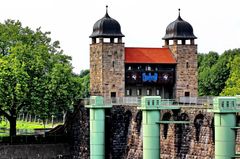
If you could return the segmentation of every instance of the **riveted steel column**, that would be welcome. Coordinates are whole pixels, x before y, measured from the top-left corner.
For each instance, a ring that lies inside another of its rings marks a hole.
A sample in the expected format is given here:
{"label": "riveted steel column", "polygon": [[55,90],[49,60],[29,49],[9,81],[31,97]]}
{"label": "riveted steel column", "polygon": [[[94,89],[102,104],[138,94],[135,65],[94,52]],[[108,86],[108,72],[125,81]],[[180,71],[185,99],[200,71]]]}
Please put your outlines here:
{"label": "riveted steel column", "polygon": [[213,107],[214,116],[215,136],[215,159],[231,159],[235,154],[235,132],[233,128],[236,127],[236,112],[238,111],[236,108],[236,97],[218,97],[214,98],[213,103],[214,109]]}
{"label": "riveted steel column", "polygon": [[112,106],[104,106],[103,97],[99,96],[91,96],[90,99],[90,105],[89,105],[85,107],[90,108],[90,159],[105,159],[105,108],[109,108]]}
{"label": "riveted steel column", "polygon": [[160,121],[160,111],[158,110],[159,104],[160,106],[161,97],[157,96],[146,96],[141,98],[141,108],[143,116],[142,124],[143,128],[143,159],[160,159],[160,125],[156,123]]}

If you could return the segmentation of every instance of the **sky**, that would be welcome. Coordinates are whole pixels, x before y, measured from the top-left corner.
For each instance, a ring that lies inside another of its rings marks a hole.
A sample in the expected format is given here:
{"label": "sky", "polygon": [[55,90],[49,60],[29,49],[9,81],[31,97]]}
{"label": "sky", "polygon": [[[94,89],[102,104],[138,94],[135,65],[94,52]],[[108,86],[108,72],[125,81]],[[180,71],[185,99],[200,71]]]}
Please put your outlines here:
{"label": "sky", "polygon": [[81,70],[89,68],[89,46],[91,42],[89,36],[92,32],[94,23],[105,15],[106,9],[105,5],[109,5],[108,10],[109,15],[120,23],[122,32],[126,36],[122,39],[126,47],[161,47],[164,43],[162,38],[165,34],[165,31],[168,24],[177,19],[179,7],[181,10],[181,17],[192,25],[195,34],[198,38],[196,41],[199,53],[207,53],[212,50],[220,54],[229,49],[240,48],[240,23],[239,0],[162,0],[0,0],[0,22],[2,23],[7,19],[20,20],[23,26],[28,26],[33,29],[40,27],[42,31],[50,31],[52,40],[59,40],[64,53],[72,57],[72,63],[75,73],[79,73]]}

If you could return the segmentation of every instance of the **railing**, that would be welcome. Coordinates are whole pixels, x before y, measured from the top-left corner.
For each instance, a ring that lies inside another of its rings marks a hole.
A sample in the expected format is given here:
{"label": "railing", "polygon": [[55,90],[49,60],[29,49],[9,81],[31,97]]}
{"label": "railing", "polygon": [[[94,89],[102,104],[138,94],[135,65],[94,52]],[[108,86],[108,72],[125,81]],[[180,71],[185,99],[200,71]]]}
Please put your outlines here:
{"label": "railing", "polygon": [[[177,99],[161,99],[161,102],[163,106],[177,105],[180,106],[203,106],[212,107],[214,97],[181,97]],[[125,105],[136,106],[140,106],[141,102],[141,97],[116,97],[112,98],[104,98],[104,105]],[[87,105],[94,103],[94,101],[90,101],[89,97],[88,99],[84,99],[84,104]]]}
{"label": "railing", "polygon": [[[140,97],[116,97],[114,98],[104,98],[104,103],[102,104],[107,105],[139,105],[140,107],[141,99]],[[90,99],[91,98],[85,98],[84,101],[84,105],[90,105],[94,103],[95,103],[95,101]]]}
{"label": "railing", "polygon": [[213,98],[215,97],[211,96],[204,96],[202,97],[180,97],[179,100],[177,100],[179,104],[188,105],[197,105],[195,106],[200,105],[207,105],[209,106],[213,104]]}

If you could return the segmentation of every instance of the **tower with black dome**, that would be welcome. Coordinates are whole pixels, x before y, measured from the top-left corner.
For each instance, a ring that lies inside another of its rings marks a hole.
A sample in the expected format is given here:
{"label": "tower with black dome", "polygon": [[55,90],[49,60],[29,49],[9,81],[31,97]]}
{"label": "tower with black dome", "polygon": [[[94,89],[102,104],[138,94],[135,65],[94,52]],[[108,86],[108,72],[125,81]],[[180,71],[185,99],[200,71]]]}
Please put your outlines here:
{"label": "tower with black dome", "polygon": [[96,22],[93,27],[93,31],[90,37],[92,39],[92,43],[90,45],[90,95],[98,95],[106,97],[104,98],[113,97],[120,97],[124,96],[125,89],[124,68],[124,44],[121,38],[125,36],[121,32],[121,27],[119,23],[114,19],[109,16],[108,12],[108,8],[106,5],[106,12],[105,16]]}
{"label": "tower with black dome", "polygon": [[197,69],[197,46],[195,43],[195,39],[198,38],[194,35],[192,25],[182,19],[180,15],[180,8],[179,10],[179,14],[178,18],[167,26],[165,35],[162,40],[165,40],[165,45],[163,46],[169,48],[174,55],[175,58],[177,63],[176,68],[176,80],[174,88],[175,96],[176,98],[186,96],[191,96],[196,97],[198,94],[198,90]]}

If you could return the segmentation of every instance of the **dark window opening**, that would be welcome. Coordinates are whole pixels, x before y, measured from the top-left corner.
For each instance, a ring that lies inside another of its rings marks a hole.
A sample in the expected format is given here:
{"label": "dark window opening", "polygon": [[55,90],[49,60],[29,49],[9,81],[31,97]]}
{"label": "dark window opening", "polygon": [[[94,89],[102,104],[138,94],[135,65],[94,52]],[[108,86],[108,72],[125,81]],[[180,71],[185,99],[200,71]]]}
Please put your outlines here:
{"label": "dark window opening", "polygon": [[111,95],[112,103],[116,103],[116,92],[111,92]]}
{"label": "dark window opening", "polygon": [[196,141],[199,141],[200,137],[201,128],[203,124],[204,117],[203,114],[199,114],[195,117],[194,121],[195,131],[196,135],[195,133],[196,137]]}
{"label": "dark window opening", "polygon": [[[169,124],[163,124],[163,134],[165,139],[167,139],[168,130],[169,128]],[[162,120],[165,121],[169,121],[171,117],[171,113],[169,112],[167,112],[163,115]]]}
{"label": "dark window opening", "polygon": [[185,92],[185,97],[189,97],[190,96],[190,92]]}
{"label": "dark window opening", "polygon": [[114,60],[113,62],[112,60],[112,66],[114,69],[115,64]]}
{"label": "dark window opening", "polygon": [[189,68],[189,64],[190,63],[186,62],[186,68]]}

